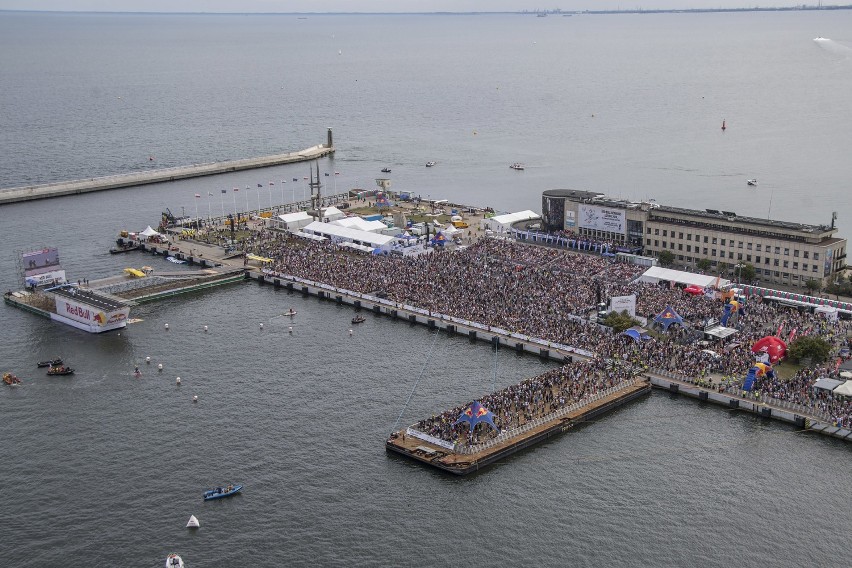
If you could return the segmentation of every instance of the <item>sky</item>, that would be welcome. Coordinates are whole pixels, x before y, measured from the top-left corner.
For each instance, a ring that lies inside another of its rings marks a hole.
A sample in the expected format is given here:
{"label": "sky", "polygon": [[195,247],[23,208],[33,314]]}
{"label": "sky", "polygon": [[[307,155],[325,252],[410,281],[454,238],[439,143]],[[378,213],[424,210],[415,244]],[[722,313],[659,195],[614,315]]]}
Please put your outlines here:
{"label": "sky", "polygon": [[[0,10],[94,11],[127,12],[236,12],[240,13],[261,12],[424,12],[486,12],[551,10],[557,8],[567,11],[581,10],[703,8],[785,7],[804,3],[814,5],[820,0],[729,0],[36,0],[0,0]],[[825,5],[849,4],[852,0],[822,0]]]}

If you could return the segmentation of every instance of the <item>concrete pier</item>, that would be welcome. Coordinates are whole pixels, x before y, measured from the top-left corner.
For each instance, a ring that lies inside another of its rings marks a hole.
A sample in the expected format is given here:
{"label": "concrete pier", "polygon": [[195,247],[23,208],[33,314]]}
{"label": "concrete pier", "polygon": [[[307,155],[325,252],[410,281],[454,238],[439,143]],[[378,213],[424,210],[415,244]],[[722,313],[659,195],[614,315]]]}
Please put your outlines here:
{"label": "concrete pier", "polygon": [[11,188],[0,189],[0,205],[19,202],[143,185],[252,169],[313,160],[333,153],[335,149],[331,144],[331,128],[328,132],[328,143],[314,146],[300,151],[253,158],[198,164],[78,180]]}

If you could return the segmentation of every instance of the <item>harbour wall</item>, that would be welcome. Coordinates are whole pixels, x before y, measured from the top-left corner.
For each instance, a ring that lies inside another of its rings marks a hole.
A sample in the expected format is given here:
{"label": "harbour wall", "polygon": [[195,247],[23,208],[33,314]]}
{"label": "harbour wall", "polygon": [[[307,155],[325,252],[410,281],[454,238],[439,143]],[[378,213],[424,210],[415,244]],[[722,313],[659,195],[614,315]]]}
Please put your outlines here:
{"label": "harbour wall", "polygon": [[331,144],[331,129],[329,129],[328,144],[320,144],[301,151],[244,159],[198,164],[77,180],[28,186],[0,189],[0,205],[27,201],[137,186],[189,178],[206,176],[313,160],[333,153],[335,149]]}

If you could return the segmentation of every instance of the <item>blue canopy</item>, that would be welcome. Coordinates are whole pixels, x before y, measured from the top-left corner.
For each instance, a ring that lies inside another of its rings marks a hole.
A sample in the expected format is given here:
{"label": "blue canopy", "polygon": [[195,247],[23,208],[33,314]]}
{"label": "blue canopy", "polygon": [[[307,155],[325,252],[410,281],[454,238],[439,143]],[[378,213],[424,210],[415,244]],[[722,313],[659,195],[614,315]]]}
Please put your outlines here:
{"label": "blue canopy", "polygon": [[499,429],[493,422],[494,415],[477,401],[474,401],[471,405],[467,407],[453,424],[453,426],[466,421],[469,425],[470,434],[473,432],[477,424],[482,423],[488,424],[499,433]]}
{"label": "blue canopy", "polygon": [[663,311],[654,318],[654,322],[662,324],[664,330],[667,330],[671,324],[675,323],[683,325],[683,319],[674,310],[670,305],[667,305]]}

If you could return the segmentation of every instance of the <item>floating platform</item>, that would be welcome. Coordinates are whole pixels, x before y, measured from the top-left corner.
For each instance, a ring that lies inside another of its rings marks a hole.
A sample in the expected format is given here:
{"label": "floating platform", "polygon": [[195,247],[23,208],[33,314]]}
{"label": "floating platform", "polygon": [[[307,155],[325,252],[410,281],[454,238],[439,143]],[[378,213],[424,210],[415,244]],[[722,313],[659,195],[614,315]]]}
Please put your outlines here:
{"label": "floating platform", "polygon": [[518,434],[501,441],[491,442],[474,447],[474,453],[460,452],[450,448],[448,443],[437,440],[431,442],[427,440],[428,436],[416,433],[411,429],[394,433],[386,442],[386,450],[403,455],[422,463],[456,475],[463,476],[476,472],[523,449],[533,446],[553,436],[569,431],[574,427],[611,411],[651,392],[650,382],[642,376],[603,395],[595,398],[578,408],[558,412],[527,424],[520,428]]}

